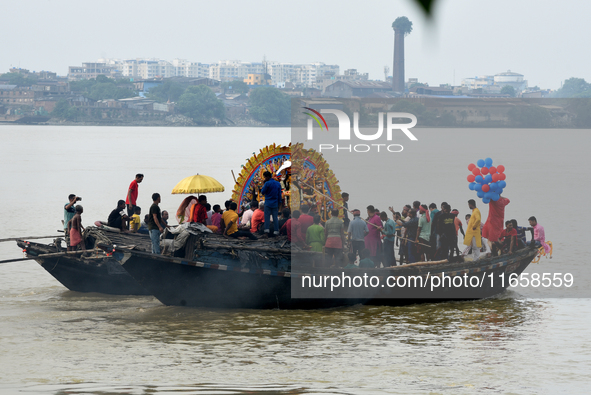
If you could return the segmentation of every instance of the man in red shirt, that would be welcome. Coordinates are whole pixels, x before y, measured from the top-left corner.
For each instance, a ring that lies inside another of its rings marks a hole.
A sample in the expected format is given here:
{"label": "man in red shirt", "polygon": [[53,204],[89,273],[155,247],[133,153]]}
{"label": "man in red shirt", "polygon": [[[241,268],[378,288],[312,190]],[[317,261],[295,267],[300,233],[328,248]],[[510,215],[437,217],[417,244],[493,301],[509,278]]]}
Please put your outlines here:
{"label": "man in red shirt", "polygon": [[135,178],[130,184],[127,195],[126,201],[128,216],[131,217],[134,215],[137,201],[139,185],[137,185],[143,181],[144,175],[139,173],[135,177]]}
{"label": "man in red shirt", "polygon": [[314,224],[313,216],[312,216],[308,214],[309,210],[309,206],[307,205],[302,205],[301,208],[301,214],[299,218],[299,222],[301,223],[302,229],[302,234],[306,236],[307,228],[313,224]]}
{"label": "man in red shirt", "polygon": [[301,216],[299,210],[294,210],[290,219],[283,225],[282,229],[286,228],[285,229],[289,241],[300,246],[301,247],[305,247],[305,237],[303,236],[302,227],[300,220]]}
{"label": "man in red shirt", "polygon": [[208,218],[206,206],[207,204],[207,199],[205,195],[200,195],[198,198],[198,204],[194,205],[191,215],[191,222],[200,223],[206,226],[207,225],[206,221]]}
{"label": "man in red shirt", "polygon": [[503,230],[497,242],[493,242],[493,256],[497,256],[497,251],[504,253],[512,254],[517,244],[517,231],[513,228],[513,224],[510,220],[505,222],[506,228],[507,229]]}
{"label": "man in red shirt", "polygon": [[252,215],[251,220],[251,225],[250,232],[253,233],[258,233],[259,228],[261,224],[264,224],[264,203],[258,203],[258,205],[255,205],[256,208]]}

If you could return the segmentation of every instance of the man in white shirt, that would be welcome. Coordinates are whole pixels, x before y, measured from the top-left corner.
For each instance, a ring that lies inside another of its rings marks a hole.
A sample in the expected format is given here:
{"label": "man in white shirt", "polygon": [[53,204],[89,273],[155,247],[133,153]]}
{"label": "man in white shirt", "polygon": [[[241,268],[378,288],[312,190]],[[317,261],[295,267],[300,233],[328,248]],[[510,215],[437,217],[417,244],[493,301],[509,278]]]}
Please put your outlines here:
{"label": "man in white shirt", "polygon": [[244,212],[241,218],[240,223],[241,227],[246,229],[250,229],[250,224],[254,210],[254,204],[252,201],[248,210],[244,211]]}

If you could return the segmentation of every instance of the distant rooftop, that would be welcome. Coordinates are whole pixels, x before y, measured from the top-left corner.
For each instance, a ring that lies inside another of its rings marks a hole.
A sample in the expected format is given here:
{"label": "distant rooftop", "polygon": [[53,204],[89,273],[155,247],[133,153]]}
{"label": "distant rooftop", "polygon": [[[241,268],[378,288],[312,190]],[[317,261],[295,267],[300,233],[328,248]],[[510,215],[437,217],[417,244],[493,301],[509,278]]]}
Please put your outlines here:
{"label": "distant rooftop", "polygon": [[518,73],[512,72],[509,70],[506,72],[504,72],[496,74],[496,76],[523,76],[523,75]]}

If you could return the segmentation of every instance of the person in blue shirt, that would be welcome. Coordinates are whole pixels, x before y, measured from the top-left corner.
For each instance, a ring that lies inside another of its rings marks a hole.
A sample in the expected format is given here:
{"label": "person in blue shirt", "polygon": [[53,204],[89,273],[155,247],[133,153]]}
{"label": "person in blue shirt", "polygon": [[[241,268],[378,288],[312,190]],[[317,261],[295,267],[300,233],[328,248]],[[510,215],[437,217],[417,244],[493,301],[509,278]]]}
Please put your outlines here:
{"label": "person in blue shirt", "polygon": [[518,226],[517,220],[516,219],[512,219],[511,221],[514,229],[517,231],[517,244],[515,250],[520,249],[525,247],[526,243],[526,234],[527,228]]}
{"label": "person in blue shirt", "polygon": [[384,228],[381,229],[382,234],[384,234],[383,244],[384,254],[384,267],[389,267],[396,266],[396,262],[394,250],[396,224],[393,220],[388,218],[386,211],[380,213],[380,218],[385,224]]}
{"label": "person in blue shirt", "polygon": [[278,210],[282,195],[281,187],[280,183],[272,178],[272,174],[268,171],[264,171],[263,175],[265,183],[260,193],[265,197],[264,208],[264,234],[268,237],[270,233],[270,217],[273,216],[274,236],[279,236],[279,229]]}

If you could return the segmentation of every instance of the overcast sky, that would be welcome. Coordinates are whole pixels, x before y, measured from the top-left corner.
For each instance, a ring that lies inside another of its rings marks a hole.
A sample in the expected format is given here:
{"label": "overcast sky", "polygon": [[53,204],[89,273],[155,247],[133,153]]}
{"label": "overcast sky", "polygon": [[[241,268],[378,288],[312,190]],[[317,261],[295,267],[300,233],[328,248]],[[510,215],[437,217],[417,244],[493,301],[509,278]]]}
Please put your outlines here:
{"label": "overcast sky", "polygon": [[360,72],[369,72],[371,79],[384,79],[384,65],[392,66],[393,42],[392,22],[399,16],[407,16],[413,23],[413,31],[406,39],[406,78],[415,77],[432,85],[443,83],[460,83],[462,78],[494,74],[509,70],[523,74],[531,86],[557,89],[566,78],[579,77],[591,82],[591,53],[585,45],[591,31],[591,2],[572,0],[440,0],[432,24],[425,20],[420,11],[410,0],[373,1],[333,0],[264,1],[224,0],[208,1],[186,0],[104,0],[97,2],[82,0],[5,1],[0,32],[2,47],[0,54],[0,72],[7,72],[10,67],[55,71],[60,75],[67,75],[68,67],[104,57],[117,58],[149,57],[170,60],[178,58],[205,63],[228,59],[260,62],[265,55],[268,60],[295,63],[321,62],[340,65],[341,69],[355,68]]}

